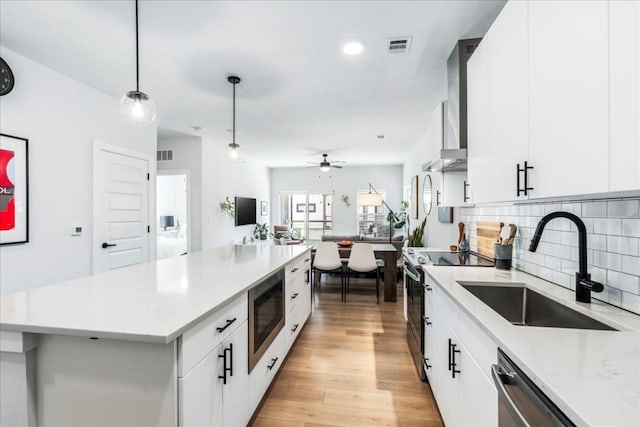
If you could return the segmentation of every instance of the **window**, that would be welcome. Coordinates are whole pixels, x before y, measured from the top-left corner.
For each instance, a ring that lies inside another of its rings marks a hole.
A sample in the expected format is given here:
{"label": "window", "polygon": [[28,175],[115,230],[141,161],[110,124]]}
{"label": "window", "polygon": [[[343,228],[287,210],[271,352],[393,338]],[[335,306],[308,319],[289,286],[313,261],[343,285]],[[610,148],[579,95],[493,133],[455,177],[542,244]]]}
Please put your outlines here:
{"label": "window", "polygon": [[293,231],[293,238],[302,238],[308,241],[320,241],[323,234],[333,234],[332,212],[333,194],[325,194],[291,193],[287,192],[281,194],[280,201],[281,223],[290,225]]}
{"label": "window", "polygon": [[380,197],[376,198],[370,196],[368,191],[358,192],[357,202],[358,201],[357,213],[358,215],[358,233],[361,235],[375,237],[389,237],[389,225],[387,221],[387,211],[381,201],[386,198],[386,192],[382,191],[378,191]]}

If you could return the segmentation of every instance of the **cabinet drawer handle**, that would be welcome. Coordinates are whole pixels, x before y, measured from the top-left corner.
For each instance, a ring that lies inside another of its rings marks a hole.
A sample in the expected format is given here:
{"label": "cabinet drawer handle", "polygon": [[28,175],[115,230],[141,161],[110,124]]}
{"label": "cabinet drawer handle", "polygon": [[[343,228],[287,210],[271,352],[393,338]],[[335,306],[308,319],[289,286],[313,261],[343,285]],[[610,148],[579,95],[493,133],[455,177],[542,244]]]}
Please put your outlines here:
{"label": "cabinet drawer handle", "polygon": [[425,369],[429,369],[433,366],[428,363],[429,361],[429,359],[428,358],[423,358],[425,367]]}
{"label": "cabinet drawer handle", "polygon": [[[232,343],[230,343],[228,348],[224,348],[223,353],[224,354],[218,355],[219,358],[223,358],[223,375],[219,375],[218,378],[223,380],[223,384],[227,385],[227,372],[229,372],[230,376],[233,376],[232,351]],[[229,367],[227,367],[227,352],[229,352]]]}
{"label": "cabinet drawer handle", "polygon": [[293,332],[294,332],[298,329],[299,325],[300,324],[295,324],[291,330]]}
{"label": "cabinet drawer handle", "polygon": [[423,282],[423,286],[426,291],[432,291],[432,287],[430,286],[428,285],[430,284],[424,283]]}
{"label": "cabinet drawer handle", "polygon": [[436,206],[440,206],[440,194],[441,194],[439,190],[437,190],[436,193]]}
{"label": "cabinet drawer handle", "polygon": [[270,370],[272,370],[276,364],[278,360],[278,357],[271,359],[272,363],[266,367]]}
{"label": "cabinet drawer handle", "polygon": [[432,325],[432,323],[429,319],[429,317],[425,316],[423,316],[423,320],[427,326]]}
{"label": "cabinet drawer handle", "polygon": [[300,293],[294,293],[291,297],[292,300],[296,298],[299,294]]}
{"label": "cabinet drawer handle", "polygon": [[225,326],[223,327],[218,327],[216,328],[218,333],[221,333],[237,320],[237,318],[234,318],[230,320],[227,320]]}
{"label": "cabinet drawer handle", "polygon": [[452,339],[449,339],[449,369],[452,373],[452,378],[456,378],[456,373],[460,374],[461,372],[460,370],[456,369],[457,365],[455,358],[456,353],[460,353],[460,350],[456,350],[457,344],[452,343]]}
{"label": "cabinet drawer handle", "polygon": [[310,283],[310,278],[311,276],[310,271],[308,268],[305,273],[306,276],[305,283],[308,284]]}
{"label": "cabinet drawer handle", "polygon": [[304,261],[305,263],[310,261],[310,258],[306,258]]}
{"label": "cabinet drawer handle", "polygon": [[528,166],[527,161],[525,161],[524,164],[524,170],[523,168],[524,174],[524,196],[528,195],[528,191],[533,189],[533,187],[529,187],[528,184],[528,174],[530,169],[533,169],[533,166]]}
{"label": "cabinet drawer handle", "polygon": [[293,273],[297,272],[297,271],[300,269],[296,267],[296,268],[291,269],[290,272]]}

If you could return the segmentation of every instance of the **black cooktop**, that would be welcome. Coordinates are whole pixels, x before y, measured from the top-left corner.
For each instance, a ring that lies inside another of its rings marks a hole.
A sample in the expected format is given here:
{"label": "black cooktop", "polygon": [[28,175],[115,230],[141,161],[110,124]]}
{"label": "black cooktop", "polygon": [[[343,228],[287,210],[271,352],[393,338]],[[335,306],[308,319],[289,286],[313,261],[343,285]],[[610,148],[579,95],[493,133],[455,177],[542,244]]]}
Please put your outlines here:
{"label": "black cooktop", "polygon": [[494,267],[495,265],[493,261],[478,254],[473,252],[441,252],[421,251],[419,254],[427,259],[427,261],[431,261],[435,266],[477,266]]}

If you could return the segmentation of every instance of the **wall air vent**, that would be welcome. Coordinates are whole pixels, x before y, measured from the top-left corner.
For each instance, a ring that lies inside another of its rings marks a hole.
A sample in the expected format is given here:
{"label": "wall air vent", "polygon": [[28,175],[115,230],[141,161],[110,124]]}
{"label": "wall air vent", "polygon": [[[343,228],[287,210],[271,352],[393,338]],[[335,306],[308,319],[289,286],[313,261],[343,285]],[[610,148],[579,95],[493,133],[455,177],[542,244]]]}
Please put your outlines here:
{"label": "wall air vent", "polygon": [[171,150],[158,150],[157,153],[157,161],[169,161],[173,160],[173,151]]}
{"label": "wall air vent", "polygon": [[397,38],[388,39],[387,44],[387,53],[392,54],[407,54],[409,51],[411,43],[411,37],[395,37]]}

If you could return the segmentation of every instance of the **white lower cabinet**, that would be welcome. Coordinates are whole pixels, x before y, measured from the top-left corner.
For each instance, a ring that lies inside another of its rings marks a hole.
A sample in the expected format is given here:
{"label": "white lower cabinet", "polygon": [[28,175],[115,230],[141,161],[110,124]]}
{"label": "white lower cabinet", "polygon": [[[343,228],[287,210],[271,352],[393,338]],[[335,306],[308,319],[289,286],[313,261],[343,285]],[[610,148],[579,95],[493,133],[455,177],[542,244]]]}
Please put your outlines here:
{"label": "white lower cabinet", "polygon": [[285,337],[286,331],[284,328],[277,336],[269,348],[258,362],[249,375],[249,411],[252,415],[260,402],[264,394],[283,362],[285,355]]}
{"label": "white lower cabinet", "polygon": [[246,320],[231,335],[215,348],[185,376],[178,379],[179,407],[179,426],[233,426],[246,425],[251,414],[246,411],[246,401],[248,394],[248,375],[247,358],[248,328]]}
{"label": "white lower cabinet", "polygon": [[[467,315],[460,309],[451,312],[451,306],[446,306],[445,296],[440,292],[432,292],[433,308],[429,314],[430,325],[425,344],[429,346],[426,350],[431,366],[428,370],[429,382],[443,419],[447,426],[498,426],[498,399],[497,392],[491,380],[486,374],[491,366],[481,367],[466,344],[458,336],[464,334],[465,323]],[[490,342],[484,344],[495,347],[494,354],[497,354],[497,346]],[[440,311],[440,306],[446,307],[446,314]],[[470,343],[477,348],[477,340]]]}

